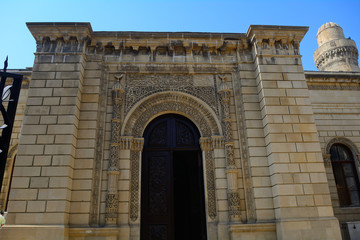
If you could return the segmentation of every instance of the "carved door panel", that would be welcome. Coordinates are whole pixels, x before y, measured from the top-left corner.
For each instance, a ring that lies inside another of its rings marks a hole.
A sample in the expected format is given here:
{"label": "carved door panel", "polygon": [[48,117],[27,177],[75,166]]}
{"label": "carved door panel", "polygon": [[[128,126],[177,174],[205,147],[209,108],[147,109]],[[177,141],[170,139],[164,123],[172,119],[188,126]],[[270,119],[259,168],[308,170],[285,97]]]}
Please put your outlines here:
{"label": "carved door panel", "polygon": [[160,240],[173,239],[173,202],[172,165],[171,156],[169,151],[163,151],[159,152],[145,152],[144,154],[142,182],[143,185],[142,190],[142,212],[141,227],[142,239],[151,240]]}

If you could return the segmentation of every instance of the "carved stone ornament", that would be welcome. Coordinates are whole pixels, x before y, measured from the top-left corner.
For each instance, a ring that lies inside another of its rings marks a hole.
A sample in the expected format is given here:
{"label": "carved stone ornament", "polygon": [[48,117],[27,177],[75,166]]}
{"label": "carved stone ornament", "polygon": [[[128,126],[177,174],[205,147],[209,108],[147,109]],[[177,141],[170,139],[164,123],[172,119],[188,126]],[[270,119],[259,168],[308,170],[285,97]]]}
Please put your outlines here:
{"label": "carved stone ornament", "polygon": [[131,180],[130,187],[130,217],[131,221],[136,221],[139,215],[139,191],[140,185],[139,181],[140,161],[140,153],[137,151],[131,151],[130,171],[131,175],[130,182]]}
{"label": "carved stone ornament", "polygon": [[330,61],[335,61],[332,59],[337,59],[341,60],[343,58],[347,57],[352,60],[354,65],[358,67],[358,51],[356,47],[350,46],[343,46],[330,50],[332,51],[327,51],[322,54],[316,58],[315,62],[316,66],[318,69],[322,69],[324,65],[325,65]]}
{"label": "carved stone ornament", "polygon": [[123,126],[124,135],[137,137],[141,137],[146,125],[153,117],[165,112],[168,113],[176,113],[184,115],[194,122],[194,123],[199,129],[202,136],[220,135],[218,123],[215,113],[200,100],[186,94],[178,92],[163,92],[156,94],[140,103],[133,112],[131,112],[129,117],[126,121],[124,128]]}
{"label": "carved stone ornament", "polygon": [[227,197],[228,195],[229,210],[229,214],[230,220],[237,221],[235,220],[240,220],[241,215],[240,202],[240,197],[238,192],[236,191],[232,192],[228,192]]}
{"label": "carved stone ornament", "polygon": [[121,107],[123,104],[123,95],[124,91],[120,83],[120,81],[123,75],[119,75],[121,76],[116,76],[117,80],[116,84],[112,87],[113,113],[113,117],[111,123],[111,133],[110,156],[109,163],[107,171],[108,181],[105,211],[106,211],[105,220],[107,225],[116,225],[117,214],[118,210],[118,186],[119,164],[119,153],[121,145],[120,146],[121,140],[120,135],[122,123],[121,120]]}
{"label": "carved stone ornament", "polygon": [[211,151],[205,151],[205,155],[206,175],[207,182],[208,212],[209,216],[211,219],[215,219],[217,215],[216,204],[216,198],[215,177],[215,170],[213,152]]}
{"label": "carved stone ornament", "polygon": [[[142,139],[143,144],[142,134],[146,126],[155,116],[159,116],[163,113],[175,113],[183,115],[192,120],[199,130],[202,137],[216,136],[220,136],[220,125],[216,117],[216,113],[202,100],[188,94],[181,92],[173,92],[160,92],[152,95],[136,104],[133,111],[129,111],[129,115],[125,119],[123,129],[124,135],[138,137],[137,139]],[[210,218],[215,219],[217,215],[216,204],[216,199],[214,165],[214,160],[213,153],[211,149],[211,138],[207,138],[207,144],[203,142],[201,145],[204,152],[206,172],[208,208],[208,213]],[[139,216],[139,191],[140,153],[142,149],[142,145],[135,148],[132,147],[131,156],[131,160],[130,207],[130,218],[133,222],[137,220]],[[204,144],[208,150],[204,150]],[[132,143],[134,147],[138,144]]]}
{"label": "carved stone ornament", "polygon": [[225,146],[226,160],[227,166],[235,166],[234,153],[233,144],[226,144]]}
{"label": "carved stone ornament", "polygon": [[140,169],[140,154],[143,148],[144,140],[143,138],[137,138],[132,140],[131,144],[130,163],[130,213],[130,217],[131,221],[135,221],[138,219],[139,213],[139,197],[140,181],[139,177]]}
{"label": "carved stone ornament", "polygon": [[106,201],[106,212],[105,217],[106,221],[106,225],[116,225],[117,223],[117,214],[119,198],[118,200],[118,195],[117,193],[115,194],[107,194]]}
{"label": "carved stone ornament", "polygon": [[155,74],[127,74],[126,79],[126,95],[125,112],[127,113],[142,99],[146,98],[146,97],[159,92],[171,91],[172,92],[181,92],[189,94],[194,96],[204,101],[207,105],[211,107],[213,111],[217,114],[218,112],[218,106],[216,92],[216,81],[214,80],[212,84],[206,84],[209,86],[200,86],[196,85],[192,75],[186,74]]}

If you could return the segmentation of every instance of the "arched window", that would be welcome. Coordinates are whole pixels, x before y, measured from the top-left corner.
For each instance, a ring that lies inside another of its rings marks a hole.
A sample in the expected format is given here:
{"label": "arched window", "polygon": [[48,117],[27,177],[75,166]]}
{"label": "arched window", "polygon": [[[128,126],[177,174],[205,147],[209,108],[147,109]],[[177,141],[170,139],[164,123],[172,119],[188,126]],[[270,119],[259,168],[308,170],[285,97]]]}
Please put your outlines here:
{"label": "arched window", "polygon": [[360,206],[360,196],[359,179],[353,155],[349,148],[342,144],[335,143],[331,146],[330,153],[332,166],[339,198],[340,204],[343,207]]}

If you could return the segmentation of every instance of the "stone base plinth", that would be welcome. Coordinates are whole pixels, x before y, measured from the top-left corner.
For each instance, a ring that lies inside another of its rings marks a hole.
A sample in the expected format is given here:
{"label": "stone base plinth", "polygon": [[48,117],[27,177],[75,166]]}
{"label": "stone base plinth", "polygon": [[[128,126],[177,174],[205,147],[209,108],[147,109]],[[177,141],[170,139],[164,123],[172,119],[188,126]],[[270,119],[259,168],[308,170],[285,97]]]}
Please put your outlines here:
{"label": "stone base plinth", "polygon": [[251,240],[255,239],[270,240],[276,240],[276,224],[274,223],[258,223],[254,224],[234,224],[229,226],[229,228],[231,239],[235,240]]}
{"label": "stone base plinth", "polygon": [[102,240],[112,240],[125,239],[129,239],[129,228],[127,227],[101,227],[97,228],[70,228],[69,231],[69,240],[87,240],[91,239]]}
{"label": "stone base plinth", "polygon": [[3,240],[68,240],[68,228],[61,225],[47,225],[49,226],[43,225],[5,225],[0,231],[0,239]]}
{"label": "stone base plinth", "polygon": [[342,239],[338,220],[335,218],[321,218],[319,219],[304,219],[280,220],[276,225],[277,239],[280,240],[315,240],[321,239],[334,240],[340,240]]}
{"label": "stone base plinth", "polygon": [[84,228],[70,228],[59,225],[7,225],[0,230],[0,239],[3,240],[91,240],[108,240],[129,239],[129,228],[120,226],[121,227],[108,227],[90,228],[92,227]]}

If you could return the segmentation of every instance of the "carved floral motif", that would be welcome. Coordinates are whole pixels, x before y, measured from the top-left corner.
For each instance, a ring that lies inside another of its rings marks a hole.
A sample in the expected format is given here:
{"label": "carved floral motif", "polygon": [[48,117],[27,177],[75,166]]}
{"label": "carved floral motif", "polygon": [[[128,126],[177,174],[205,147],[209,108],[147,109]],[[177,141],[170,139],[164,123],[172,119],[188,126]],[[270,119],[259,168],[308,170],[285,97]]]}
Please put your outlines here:
{"label": "carved floral motif", "polygon": [[168,112],[183,113],[187,116],[189,116],[199,128],[201,135],[204,136],[219,135],[219,130],[213,115],[210,111],[197,101],[191,97],[182,94],[177,92],[172,93],[166,92],[157,95],[144,101],[141,105],[137,107],[136,111],[132,113],[126,124],[125,129],[124,135],[133,136],[141,136],[143,131],[146,124],[152,117],[164,112]]}
{"label": "carved floral motif", "polygon": [[169,91],[182,92],[190,94],[197,97],[205,102],[213,109],[215,113],[218,113],[218,108],[216,94],[216,89],[213,84],[213,86],[194,86],[193,75],[170,74],[156,75],[146,74],[148,75],[140,74],[128,74],[126,81],[126,91],[125,112],[128,113],[133,106],[140,100],[146,97],[158,92]]}

